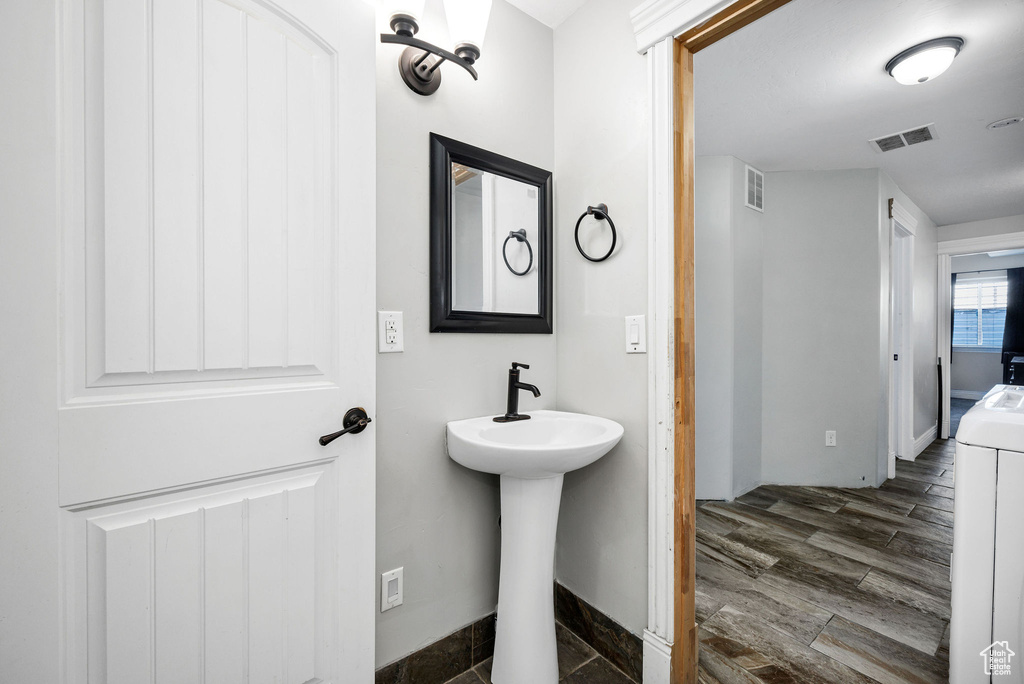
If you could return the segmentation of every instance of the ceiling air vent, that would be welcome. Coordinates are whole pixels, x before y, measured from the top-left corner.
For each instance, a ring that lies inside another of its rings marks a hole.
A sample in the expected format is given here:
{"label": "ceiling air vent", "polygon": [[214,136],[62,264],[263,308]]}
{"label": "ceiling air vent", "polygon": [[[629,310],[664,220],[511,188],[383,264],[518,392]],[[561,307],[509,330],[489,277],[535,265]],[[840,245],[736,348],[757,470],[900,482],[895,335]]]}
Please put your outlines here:
{"label": "ceiling air vent", "polygon": [[885,152],[907,146],[901,135],[897,134],[898,135],[889,136],[877,139],[873,141],[883,153]]}
{"label": "ceiling air vent", "polygon": [[927,125],[898,133],[877,138],[870,141],[880,152],[886,152],[908,146],[935,139],[934,131],[932,127],[934,124]]}
{"label": "ceiling air vent", "polygon": [[924,127],[908,131],[907,131],[902,134],[908,145],[916,144],[921,142],[925,142],[933,139],[932,133],[928,126]]}
{"label": "ceiling air vent", "polygon": [[745,205],[763,213],[763,201],[764,179],[763,173],[746,164],[746,198]]}

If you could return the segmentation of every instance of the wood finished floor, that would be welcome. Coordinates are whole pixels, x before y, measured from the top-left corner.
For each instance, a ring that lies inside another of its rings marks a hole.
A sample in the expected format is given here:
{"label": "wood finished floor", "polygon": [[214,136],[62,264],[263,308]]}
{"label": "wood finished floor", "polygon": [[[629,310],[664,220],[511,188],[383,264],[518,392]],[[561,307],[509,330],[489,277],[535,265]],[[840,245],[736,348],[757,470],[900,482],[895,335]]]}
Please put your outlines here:
{"label": "wood finished floor", "polygon": [[696,612],[700,637],[699,680],[708,684],[853,683],[947,683],[950,604],[949,566],[952,541],[954,440],[936,440],[913,462],[897,462],[897,476],[876,489],[762,486],[732,502],[701,502],[697,510]]}

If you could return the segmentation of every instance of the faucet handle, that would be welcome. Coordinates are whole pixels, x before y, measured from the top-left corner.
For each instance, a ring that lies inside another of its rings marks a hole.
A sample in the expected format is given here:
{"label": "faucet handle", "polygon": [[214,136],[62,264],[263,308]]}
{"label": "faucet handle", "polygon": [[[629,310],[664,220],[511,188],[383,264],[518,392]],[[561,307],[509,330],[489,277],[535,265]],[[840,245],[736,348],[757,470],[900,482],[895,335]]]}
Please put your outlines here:
{"label": "faucet handle", "polygon": [[511,366],[513,370],[520,368],[529,369],[530,367],[529,365],[517,362],[512,362]]}

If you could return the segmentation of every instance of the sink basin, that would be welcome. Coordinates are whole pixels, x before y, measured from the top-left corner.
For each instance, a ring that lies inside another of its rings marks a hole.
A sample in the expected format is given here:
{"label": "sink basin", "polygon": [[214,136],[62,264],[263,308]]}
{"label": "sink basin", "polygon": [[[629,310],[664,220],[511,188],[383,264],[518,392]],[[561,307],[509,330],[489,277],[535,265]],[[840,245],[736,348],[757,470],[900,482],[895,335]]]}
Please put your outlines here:
{"label": "sink basin", "polygon": [[610,451],[623,436],[623,427],[612,420],[581,414],[544,410],[528,412],[532,419],[498,424],[489,416],[449,422],[446,429],[449,457],[467,468],[500,475],[501,517],[501,553],[495,646],[491,672],[493,684],[558,684],[558,669],[553,606],[553,577],[556,528],[564,473],[589,465]]}
{"label": "sink basin", "polygon": [[530,411],[531,420],[497,424],[491,416],[448,422],[447,427],[448,452],[453,460],[473,470],[528,479],[552,477],[589,465],[608,452],[622,438],[623,427],[612,420],[589,415],[547,410]]}

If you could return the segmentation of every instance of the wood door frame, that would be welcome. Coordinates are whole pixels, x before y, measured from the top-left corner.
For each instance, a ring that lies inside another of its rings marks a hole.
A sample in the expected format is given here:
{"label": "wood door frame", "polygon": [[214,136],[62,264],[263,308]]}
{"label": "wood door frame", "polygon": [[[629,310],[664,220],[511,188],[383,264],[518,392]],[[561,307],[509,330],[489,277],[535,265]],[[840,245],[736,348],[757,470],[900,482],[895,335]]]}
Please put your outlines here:
{"label": "wood door frame", "polygon": [[697,681],[698,635],[695,620],[695,499],[694,476],[695,448],[694,353],[694,122],[693,55],[783,5],[791,0],[647,0],[631,13],[639,53],[647,53],[651,110],[649,161],[649,311],[654,337],[649,363],[649,622],[644,634],[644,682],[693,684]]}

